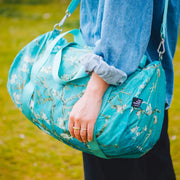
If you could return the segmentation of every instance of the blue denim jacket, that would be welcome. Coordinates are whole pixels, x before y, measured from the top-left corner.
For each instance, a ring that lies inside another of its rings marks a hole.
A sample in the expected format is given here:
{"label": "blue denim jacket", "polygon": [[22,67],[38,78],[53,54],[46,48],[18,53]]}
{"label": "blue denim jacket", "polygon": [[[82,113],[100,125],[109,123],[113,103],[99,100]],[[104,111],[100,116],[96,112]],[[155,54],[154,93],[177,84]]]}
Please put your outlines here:
{"label": "blue denim jacket", "polygon": [[[80,29],[87,44],[94,47],[94,54],[87,54],[83,59],[83,64],[87,73],[91,73],[93,71],[106,81],[109,84],[118,85],[124,82],[127,78],[127,76],[134,72],[137,68],[143,55],[147,54],[149,62],[153,61],[158,59],[157,49],[160,42],[160,27],[162,22],[162,18],[164,6],[164,0],[161,1],[157,0],[149,0],[145,1],[141,0],[92,0],[81,0],[80,15]],[[169,108],[172,100],[174,79],[173,72],[173,60],[178,36],[180,11],[180,0],[169,0],[165,47],[166,51],[162,63],[166,74],[167,84],[166,102],[168,103],[168,108]]]}

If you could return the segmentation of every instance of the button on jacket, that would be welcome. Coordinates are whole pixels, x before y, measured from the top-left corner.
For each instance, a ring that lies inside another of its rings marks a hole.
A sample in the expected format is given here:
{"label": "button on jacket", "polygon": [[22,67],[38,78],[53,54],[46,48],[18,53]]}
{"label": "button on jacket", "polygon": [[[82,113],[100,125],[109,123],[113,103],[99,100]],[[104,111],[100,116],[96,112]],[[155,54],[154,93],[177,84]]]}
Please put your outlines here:
{"label": "button on jacket", "polygon": [[[161,40],[160,37],[160,28],[162,21],[165,0],[149,0],[145,1],[141,0],[87,0],[81,0],[80,15],[80,29],[87,44],[94,47],[94,53],[85,55],[82,62],[85,68],[86,72],[90,73],[93,71],[106,81],[108,84],[117,85],[121,84],[126,80],[128,76],[136,70],[144,54],[146,54],[149,62],[154,61],[159,59],[157,51],[158,46]],[[172,100],[174,79],[173,64],[173,59],[178,38],[180,10],[180,0],[169,0],[168,13],[165,44],[166,52],[165,52],[162,64],[165,70],[167,83],[166,94],[167,109],[169,108]]]}

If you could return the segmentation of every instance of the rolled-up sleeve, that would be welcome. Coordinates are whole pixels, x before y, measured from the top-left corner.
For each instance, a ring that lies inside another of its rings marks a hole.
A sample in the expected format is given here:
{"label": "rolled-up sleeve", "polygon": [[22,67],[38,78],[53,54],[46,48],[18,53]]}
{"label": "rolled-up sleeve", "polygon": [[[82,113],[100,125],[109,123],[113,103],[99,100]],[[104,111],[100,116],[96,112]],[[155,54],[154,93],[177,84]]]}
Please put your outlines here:
{"label": "rolled-up sleeve", "polygon": [[113,66],[108,65],[102,58],[102,57],[95,54],[88,54],[83,57],[83,61],[82,61],[85,68],[86,73],[91,74],[93,71],[100,76],[103,80],[109,84],[115,85],[119,85],[123,83],[127,78],[127,77],[126,73],[118,69]]}
{"label": "rolled-up sleeve", "polygon": [[108,0],[104,1],[103,18],[101,24],[101,33],[100,38],[96,41],[94,49],[94,53],[85,55],[82,60],[84,66],[87,73],[91,73],[93,71],[106,81],[109,84],[118,85],[123,83],[127,78],[127,76],[134,72],[137,68],[147,48],[151,32],[152,19],[153,15],[153,0],[149,0],[145,1],[139,0],[136,1],[132,0],[121,1]]}

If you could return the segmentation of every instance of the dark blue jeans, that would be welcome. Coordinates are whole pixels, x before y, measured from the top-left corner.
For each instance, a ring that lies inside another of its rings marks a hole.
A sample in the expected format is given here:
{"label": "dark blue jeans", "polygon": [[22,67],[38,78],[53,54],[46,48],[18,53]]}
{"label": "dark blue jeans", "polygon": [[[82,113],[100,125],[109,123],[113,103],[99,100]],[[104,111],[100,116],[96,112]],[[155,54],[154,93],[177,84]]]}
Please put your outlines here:
{"label": "dark blue jeans", "polygon": [[170,147],[168,133],[167,134],[168,126],[168,111],[165,111],[164,121],[162,130],[160,138],[154,147],[146,154],[142,157],[137,159],[123,159],[119,158],[115,159],[105,159],[94,156],[83,152],[83,158],[84,172],[85,180],[176,180],[175,175],[170,154]]}

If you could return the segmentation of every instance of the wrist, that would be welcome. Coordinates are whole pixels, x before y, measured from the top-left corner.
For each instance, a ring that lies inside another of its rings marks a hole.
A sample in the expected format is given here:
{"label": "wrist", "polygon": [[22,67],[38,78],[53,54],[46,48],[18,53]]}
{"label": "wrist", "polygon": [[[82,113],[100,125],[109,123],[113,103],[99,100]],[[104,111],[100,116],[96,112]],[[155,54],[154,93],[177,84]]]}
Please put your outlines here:
{"label": "wrist", "polygon": [[91,78],[88,83],[85,93],[86,95],[98,98],[102,98],[105,92],[109,86],[108,82],[107,84],[101,77],[100,78],[98,74],[95,74],[93,71]]}

